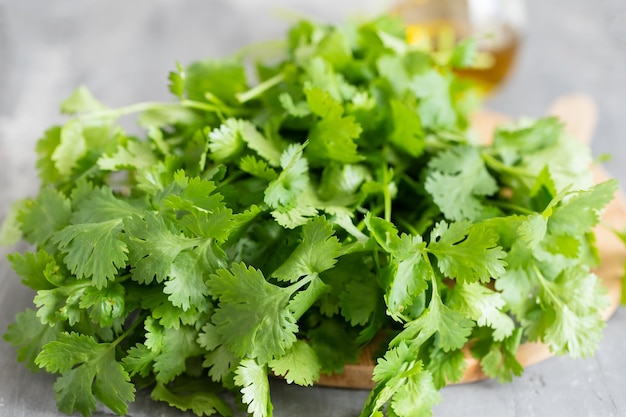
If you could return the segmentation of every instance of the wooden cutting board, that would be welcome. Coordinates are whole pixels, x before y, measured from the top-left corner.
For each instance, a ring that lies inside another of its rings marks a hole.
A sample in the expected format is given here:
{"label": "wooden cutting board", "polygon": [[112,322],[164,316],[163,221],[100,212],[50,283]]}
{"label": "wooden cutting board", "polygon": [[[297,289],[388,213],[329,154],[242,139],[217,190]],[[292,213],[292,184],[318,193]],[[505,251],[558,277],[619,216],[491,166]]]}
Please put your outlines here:
{"label": "wooden cutting board", "polygon": [[[626,249],[619,239],[605,227],[599,226],[595,231],[602,264],[594,271],[609,291],[610,305],[604,312],[603,316],[606,321],[619,307],[621,296],[621,286],[626,258]],[[595,103],[586,95],[570,95],[559,99],[548,109],[548,114],[558,116],[565,124],[567,133],[584,143],[589,143],[598,118]],[[375,346],[371,345],[364,348],[361,354],[359,363],[346,365],[343,374],[322,375],[318,384],[322,386],[363,389],[371,389],[375,386],[371,379],[375,363],[373,359]],[[495,127],[510,120],[507,116],[493,112],[484,111],[475,115],[472,120],[473,129],[486,143],[490,140]],[[540,343],[525,343],[520,346],[517,356],[518,361],[525,367],[545,360],[553,356],[547,345]],[[620,190],[614,200],[603,213],[603,221],[619,230],[623,230],[626,225],[626,199]],[[464,377],[457,383],[467,383],[487,378],[480,368],[479,361],[466,351],[467,368]],[[601,167],[593,167],[595,181],[600,182],[611,178]]]}

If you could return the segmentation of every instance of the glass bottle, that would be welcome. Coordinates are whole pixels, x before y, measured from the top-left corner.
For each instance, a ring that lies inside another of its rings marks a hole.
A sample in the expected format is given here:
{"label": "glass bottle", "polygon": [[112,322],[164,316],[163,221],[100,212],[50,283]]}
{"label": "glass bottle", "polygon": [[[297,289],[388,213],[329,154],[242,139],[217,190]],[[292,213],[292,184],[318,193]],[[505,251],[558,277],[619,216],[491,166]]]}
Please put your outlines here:
{"label": "glass bottle", "polygon": [[431,49],[440,51],[452,48],[456,42],[469,36],[476,39],[479,51],[475,67],[458,71],[460,75],[475,79],[485,93],[490,93],[502,84],[510,73],[514,65],[524,33],[526,16],[523,0],[401,0],[392,7],[392,13],[400,16],[407,26],[407,37],[409,42]]}

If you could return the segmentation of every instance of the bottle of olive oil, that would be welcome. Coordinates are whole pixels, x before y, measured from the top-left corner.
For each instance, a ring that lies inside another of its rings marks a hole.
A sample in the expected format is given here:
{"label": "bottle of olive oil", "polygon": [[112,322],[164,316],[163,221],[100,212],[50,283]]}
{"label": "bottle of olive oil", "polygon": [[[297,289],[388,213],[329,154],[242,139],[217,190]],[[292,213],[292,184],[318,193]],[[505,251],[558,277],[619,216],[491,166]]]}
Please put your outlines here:
{"label": "bottle of olive oil", "polygon": [[407,41],[424,48],[444,53],[451,50],[458,41],[470,36],[476,39],[479,49],[477,61],[474,67],[457,71],[459,75],[474,79],[485,94],[491,93],[503,84],[513,67],[520,45],[524,21],[524,9],[522,0],[402,0],[393,6],[392,13],[399,16],[407,25]]}

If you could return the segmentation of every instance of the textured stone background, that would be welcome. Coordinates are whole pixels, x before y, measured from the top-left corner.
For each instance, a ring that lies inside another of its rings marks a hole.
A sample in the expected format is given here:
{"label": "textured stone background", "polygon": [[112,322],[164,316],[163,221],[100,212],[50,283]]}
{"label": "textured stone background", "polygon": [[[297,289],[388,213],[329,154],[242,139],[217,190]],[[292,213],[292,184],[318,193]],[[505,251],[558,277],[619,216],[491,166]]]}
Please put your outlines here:
{"label": "textured stone background", "polygon": [[[201,57],[226,55],[248,43],[281,37],[287,24],[277,18],[277,10],[294,11],[324,20],[338,21],[348,16],[373,14],[387,6],[385,0],[325,0],[131,0],[0,0],[0,221],[4,216],[11,200],[35,193],[38,187],[34,169],[34,143],[45,128],[61,120],[57,106],[78,84],[86,84],[100,100],[113,107],[143,100],[167,100],[166,75],[177,60],[185,64]],[[573,92],[585,92],[597,100],[600,118],[593,144],[594,154],[613,153],[614,159],[606,165],[613,175],[626,184],[626,0],[528,0],[529,28],[515,74],[489,106],[515,116],[539,116],[558,96]],[[435,410],[435,417],[481,416],[485,417],[626,416],[626,354],[626,311],[623,307],[610,322],[597,357],[585,360],[554,359],[529,368],[523,377],[504,387],[492,381],[443,389],[443,402]],[[57,417],[52,388],[53,377],[31,374],[16,363],[13,348],[0,341],[0,416]],[[361,391],[291,387],[278,382],[272,385],[276,416],[301,416],[356,417],[368,393]],[[32,293],[22,287],[4,259],[9,249],[3,247],[0,251],[0,333],[4,331],[15,314],[30,304]],[[181,415],[140,396],[129,414],[136,417]]]}

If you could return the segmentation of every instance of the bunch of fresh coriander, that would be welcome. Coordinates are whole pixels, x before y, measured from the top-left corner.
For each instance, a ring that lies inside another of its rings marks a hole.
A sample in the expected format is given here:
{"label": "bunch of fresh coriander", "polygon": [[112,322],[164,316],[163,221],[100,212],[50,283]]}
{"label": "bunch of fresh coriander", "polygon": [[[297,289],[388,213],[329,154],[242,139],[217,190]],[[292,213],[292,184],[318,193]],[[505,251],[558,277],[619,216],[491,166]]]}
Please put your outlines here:
{"label": "bunch of fresh coriander", "polygon": [[[38,196],[15,204],[2,230],[5,242],[22,237],[37,249],[8,257],[24,284],[36,291],[34,309],[20,313],[5,335],[28,368],[59,374],[54,387],[60,411],[90,416],[99,401],[118,414],[125,414],[137,388],[150,388],[153,398],[199,415],[233,415],[222,393],[232,391],[254,417],[272,415],[268,377],[273,374],[300,385],[313,385],[321,374],[341,373],[345,364],[358,361],[360,349],[375,339],[381,351],[373,376],[374,387],[361,416],[425,416],[440,399],[439,388],[464,376],[466,351],[477,357],[485,374],[506,382],[523,371],[515,356],[521,341],[543,341],[556,353],[582,357],[594,353],[604,325],[599,312],[607,305],[605,291],[590,269],[599,261],[592,230],[617,187],[614,180],[592,186],[589,150],[564,134],[557,119],[526,120],[497,130],[490,146],[477,143],[468,126],[468,113],[478,103],[470,82],[456,77],[453,70],[471,65],[476,54],[475,44],[467,40],[448,53],[431,53],[407,44],[401,24],[383,17],[370,22],[336,27],[303,21],[290,29],[282,61],[256,63],[257,80],[251,88],[243,57],[197,62],[169,74],[169,89],[179,99],[172,103],[142,103],[117,109],[106,108],[83,87],[62,103],[62,111],[73,117],[64,125],[50,128],[36,146],[42,187]],[[125,132],[117,122],[127,114],[139,114],[142,138]]]}

